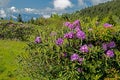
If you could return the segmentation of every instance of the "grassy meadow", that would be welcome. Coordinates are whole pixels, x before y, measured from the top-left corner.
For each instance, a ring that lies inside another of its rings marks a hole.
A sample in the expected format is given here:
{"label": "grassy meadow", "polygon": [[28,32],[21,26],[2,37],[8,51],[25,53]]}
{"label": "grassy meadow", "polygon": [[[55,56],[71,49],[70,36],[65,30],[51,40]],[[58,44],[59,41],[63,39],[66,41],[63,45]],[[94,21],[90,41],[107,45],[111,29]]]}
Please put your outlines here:
{"label": "grassy meadow", "polygon": [[19,74],[17,74],[17,70],[19,66],[17,58],[18,56],[19,55],[25,52],[25,49],[24,49],[26,45],[26,42],[17,41],[13,40],[0,40],[0,80],[22,80],[20,79],[25,80],[28,78],[21,79]]}

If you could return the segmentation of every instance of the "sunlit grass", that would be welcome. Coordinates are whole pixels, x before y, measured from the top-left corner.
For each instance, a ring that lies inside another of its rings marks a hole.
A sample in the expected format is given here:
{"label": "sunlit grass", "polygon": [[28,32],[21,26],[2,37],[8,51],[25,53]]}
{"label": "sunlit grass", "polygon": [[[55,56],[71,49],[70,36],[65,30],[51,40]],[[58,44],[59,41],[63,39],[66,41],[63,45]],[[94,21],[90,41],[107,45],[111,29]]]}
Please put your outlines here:
{"label": "sunlit grass", "polygon": [[[0,80],[16,80],[20,79],[19,76],[20,75],[15,73],[17,73],[18,63],[17,64],[18,60],[17,62],[17,56],[24,52],[25,51],[24,47],[25,49],[26,43],[24,42],[17,41],[5,40],[0,40]],[[24,80],[23,78],[22,80]]]}

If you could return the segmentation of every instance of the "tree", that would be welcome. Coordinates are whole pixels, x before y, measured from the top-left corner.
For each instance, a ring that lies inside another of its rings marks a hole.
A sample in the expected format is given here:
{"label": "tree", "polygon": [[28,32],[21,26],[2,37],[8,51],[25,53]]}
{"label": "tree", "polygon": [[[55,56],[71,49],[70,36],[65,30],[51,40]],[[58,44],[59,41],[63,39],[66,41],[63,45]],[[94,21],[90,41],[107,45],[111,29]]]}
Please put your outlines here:
{"label": "tree", "polygon": [[19,22],[23,22],[21,14],[19,14],[17,18],[18,23]]}

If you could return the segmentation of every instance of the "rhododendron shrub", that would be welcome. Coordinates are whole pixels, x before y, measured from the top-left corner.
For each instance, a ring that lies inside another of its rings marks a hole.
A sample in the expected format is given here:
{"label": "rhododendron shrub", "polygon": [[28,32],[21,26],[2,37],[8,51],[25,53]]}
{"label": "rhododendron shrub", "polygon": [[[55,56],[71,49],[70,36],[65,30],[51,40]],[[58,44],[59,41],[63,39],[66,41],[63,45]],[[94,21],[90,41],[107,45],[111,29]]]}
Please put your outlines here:
{"label": "rhododendron shrub", "polygon": [[4,27],[2,22],[1,24],[0,29],[0,39],[5,39],[16,40],[25,41],[29,41],[31,37],[32,36],[36,34],[36,31],[34,27],[30,25],[29,27],[29,25],[21,24],[21,25],[17,23],[4,23],[5,26]]}
{"label": "rhododendron shrub", "polygon": [[[84,30],[81,25],[79,20],[77,20],[72,23],[73,22],[68,22],[64,23],[64,29],[66,29],[63,34],[57,34],[54,36],[49,36],[44,39],[43,40],[41,36],[36,37],[34,41],[28,44],[27,53],[29,53],[28,56],[22,56],[22,65],[24,65],[24,70],[27,75],[34,80],[34,79],[39,80],[53,80],[51,79],[58,80],[103,80],[107,77],[115,77],[115,75],[119,76],[120,68],[120,52],[118,48],[118,45],[114,37],[115,36],[114,34],[111,36],[106,36],[106,34],[112,35],[111,34],[109,29],[103,27],[98,31],[97,29],[97,31],[93,29],[89,31]],[[101,34],[103,34],[104,35],[102,37],[97,35],[101,35]],[[103,29],[105,29],[105,32],[109,32],[104,34],[104,31]],[[97,34],[101,32],[101,30],[103,30],[103,32],[100,34]],[[49,37],[49,41],[48,39]]]}

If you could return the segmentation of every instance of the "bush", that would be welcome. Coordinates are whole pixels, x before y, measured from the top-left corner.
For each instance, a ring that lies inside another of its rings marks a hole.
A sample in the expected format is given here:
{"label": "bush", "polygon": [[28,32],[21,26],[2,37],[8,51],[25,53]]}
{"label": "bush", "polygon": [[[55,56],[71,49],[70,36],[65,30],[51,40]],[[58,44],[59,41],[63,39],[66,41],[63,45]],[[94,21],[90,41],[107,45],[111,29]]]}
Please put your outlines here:
{"label": "bush", "polygon": [[3,39],[15,39],[23,41],[25,41],[29,40],[30,36],[34,33],[35,30],[34,27],[26,25],[21,23],[22,24],[9,23],[5,23],[1,25],[0,28],[0,32],[1,30],[0,34],[0,38]]}
{"label": "bush", "polygon": [[[80,25],[80,24],[79,20],[76,20],[76,21],[72,23],[68,22],[65,23],[65,27],[66,25],[69,29],[68,30],[64,30],[64,35],[60,34],[57,34],[57,36],[50,36],[46,37],[46,39],[39,38],[37,37],[35,41],[28,44],[26,55],[28,56],[21,55],[20,60],[22,60],[21,65],[23,65],[24,75],[30,75],[28,76],[32,79],[45,80],[91,80],[102,80],[106,78],[114,78],[116,74],[117,75],[120,76],[119,71],[120,73],[120,52],[118,49],[118,44],[114,40],[115,37],[117,33],[118,32],[113,30],[115,29],[103,28],[99,28],[95,27],[92,32],[84,31]],[[113,32],[114,34],[111,33]]]}

